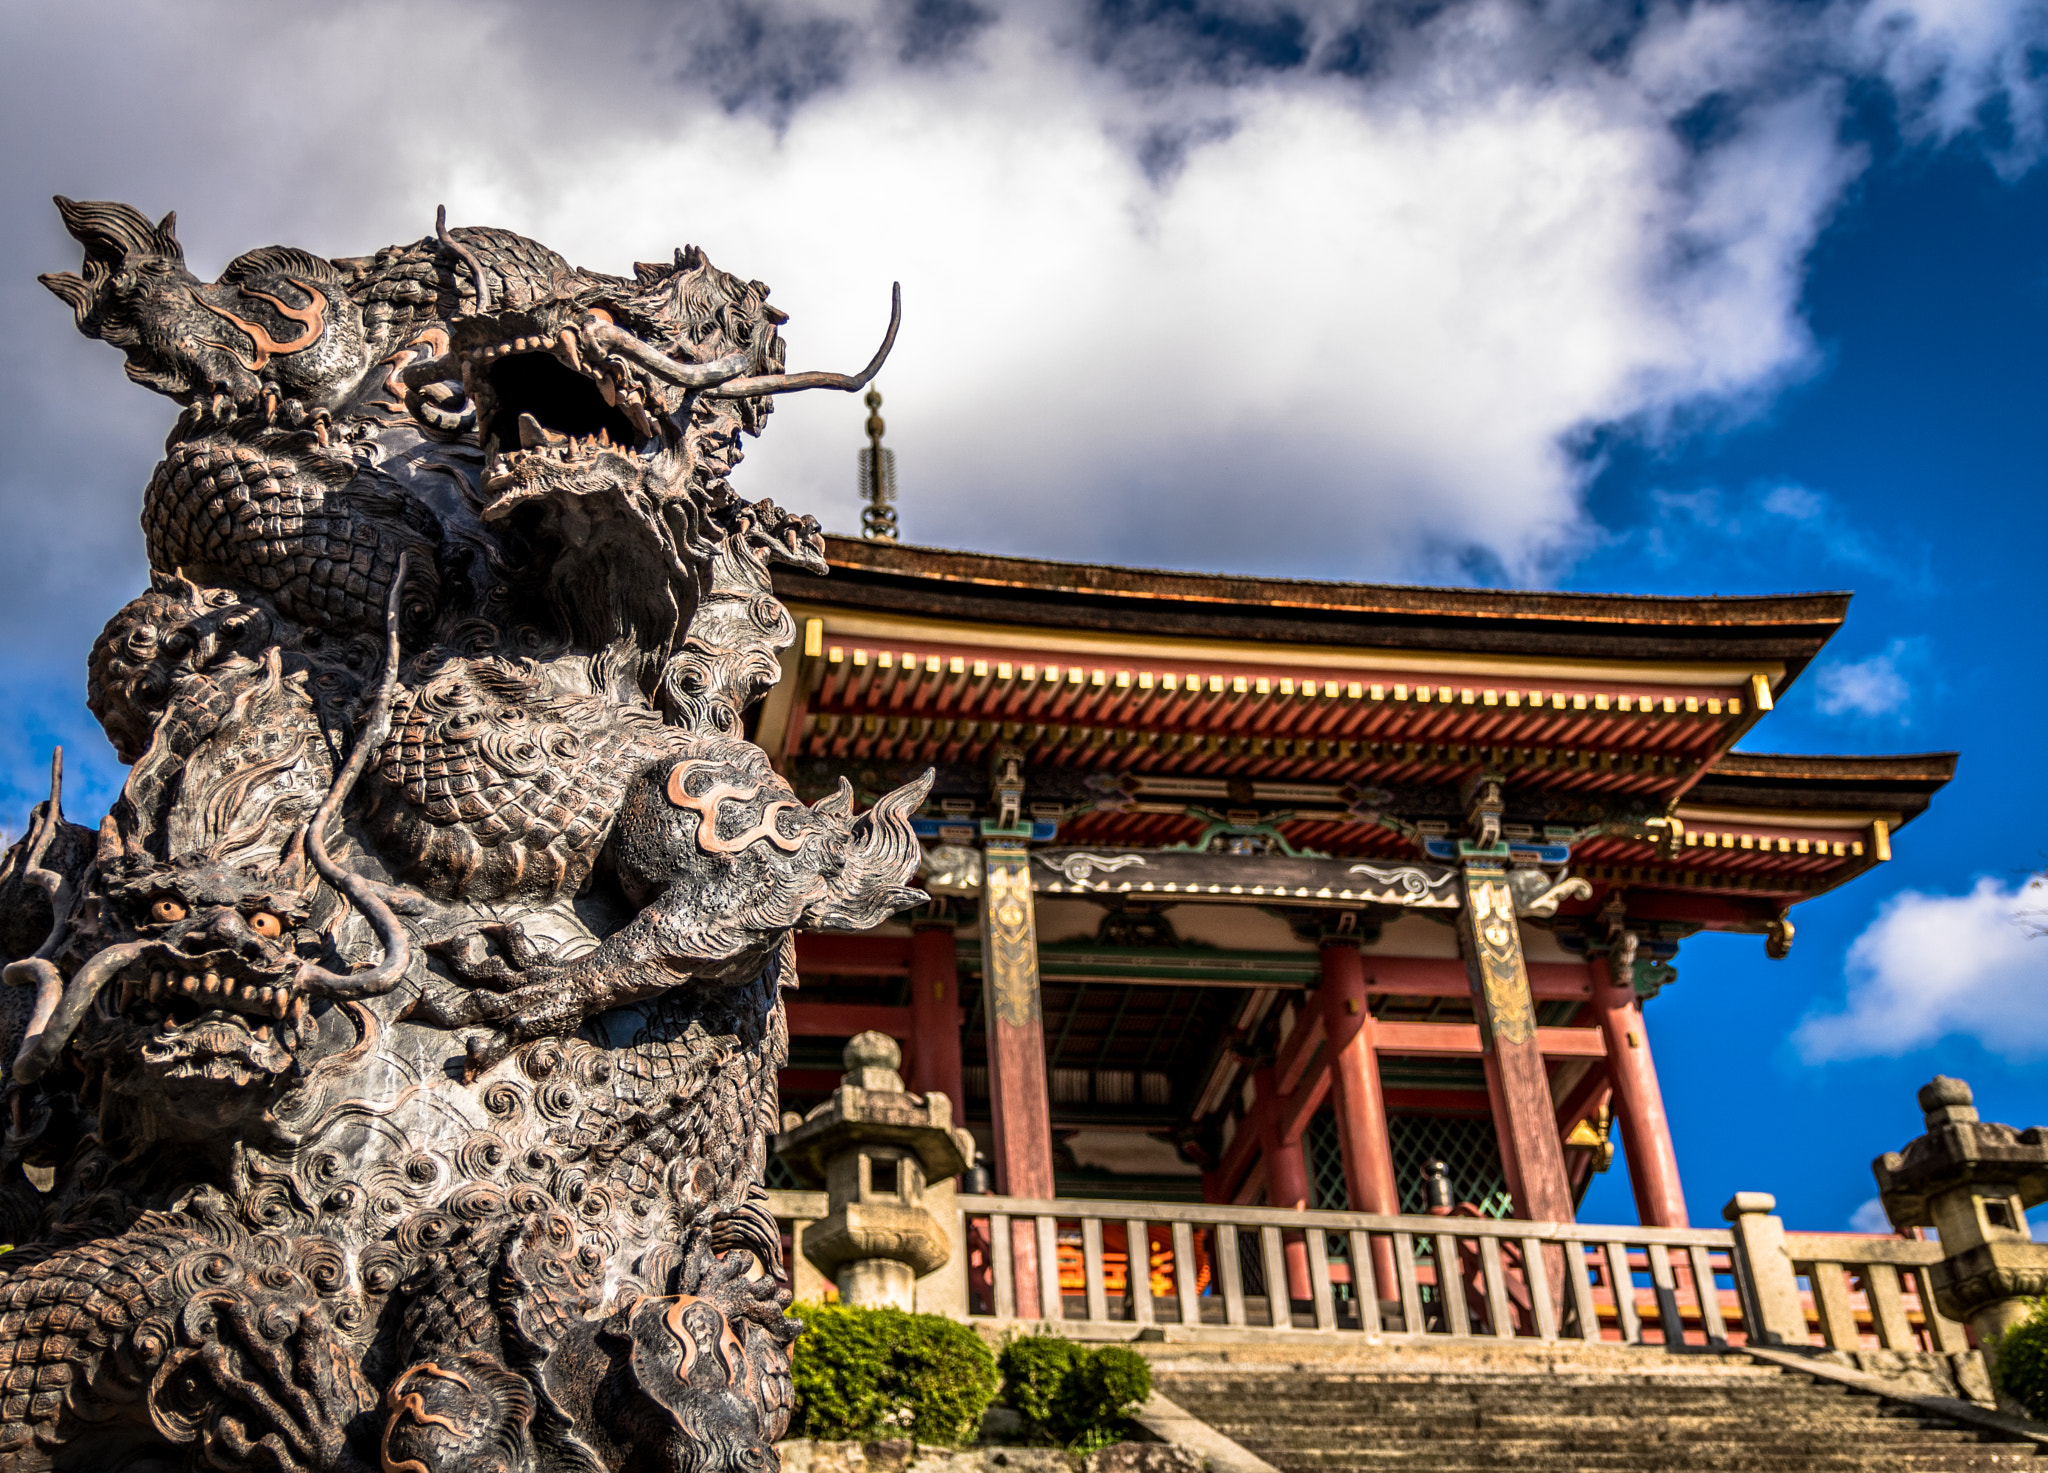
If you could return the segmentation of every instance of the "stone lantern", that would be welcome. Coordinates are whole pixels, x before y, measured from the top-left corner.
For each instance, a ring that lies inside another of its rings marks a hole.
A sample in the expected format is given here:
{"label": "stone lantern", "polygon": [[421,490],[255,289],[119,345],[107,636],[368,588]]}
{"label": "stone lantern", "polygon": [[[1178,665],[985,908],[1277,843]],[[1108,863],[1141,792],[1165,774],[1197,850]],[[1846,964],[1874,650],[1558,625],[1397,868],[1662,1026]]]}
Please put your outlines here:
{"label": "stone lantern", "polygon": [[778,1136],[777,1151],[804,1186],[825,1188],[829,1214],[804,1231],[804,1256],[836,1285],[843,1302],[857,1306],[914,1309],[916,1279],[948,1263],[953,1249],[949,1229],[927,1202],[926,1191],[960,1174],[974,1157],[973,1137],[952,1125],[950,1100],[943,1094],[912,1095],[900,1075],[901,1051],[894,1039],[877,1032],[863,1032],[849,1041],[843,1055],[846,1073],[834,1095]]}
{"label": "stone lantern", "polygon": [[1939,1075],[1918,1093],[1928,1132],[1899,1150],[1876,1159],[1872,1167],[1886,1213],[1895,1228],[1934,1227],[1945,1254],[1929,1275],[1937,1304],[1944,1313],[1968,1324],[1989,1356],[1995,1355],[1995,1340],[2027,1314],[2029,1299],[2048,1290],[2048,1246],[2032,1242],[2024,1212],[2048,1199],[2048,1132],[2038,1126],[2022,1130],[1980,1120],[1967,1083]]}

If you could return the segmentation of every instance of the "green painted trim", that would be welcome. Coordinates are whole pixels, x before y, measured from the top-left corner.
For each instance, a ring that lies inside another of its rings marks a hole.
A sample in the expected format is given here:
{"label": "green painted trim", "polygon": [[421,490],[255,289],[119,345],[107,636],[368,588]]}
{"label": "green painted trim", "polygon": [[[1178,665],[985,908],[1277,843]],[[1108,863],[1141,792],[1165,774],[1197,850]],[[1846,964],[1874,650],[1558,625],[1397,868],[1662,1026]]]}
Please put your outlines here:
{"label": "green painted trim", "polygon": [[[1267,952],[1196,948],[1113,948],[1086,942],[1041,944],[1038,951],[1039,974],[1045,978],[1090,978],[1183,981],[1193,985],[1217,981],[1250,982],[1306,986],[1319,982],[1322,963],[1317,953]],[[955,949],[961,962],[979,964],[979,946],[961,942]]]}

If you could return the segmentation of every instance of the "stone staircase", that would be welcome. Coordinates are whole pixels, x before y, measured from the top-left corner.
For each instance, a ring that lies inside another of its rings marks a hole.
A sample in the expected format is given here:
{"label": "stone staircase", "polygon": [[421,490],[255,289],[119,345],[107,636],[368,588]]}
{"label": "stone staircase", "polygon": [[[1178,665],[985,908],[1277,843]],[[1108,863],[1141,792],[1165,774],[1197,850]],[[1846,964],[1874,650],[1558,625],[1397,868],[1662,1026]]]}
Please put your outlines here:
{"label": "stone staircase", "polygon": [[1383,1356],[1279,1364],[1264,1356],[1155,1354],[1155,1387],[1161,1394],[1285,1473],[1366,1473],[1370,1470],[1427,1470],[1431,1473],[1698,1473],[1905,1473],[1909,1470],[2048,1469],[2048,1449],[1837,1384],[1734,1356],[1674,1356],[1643,1350],[1538,1360],[1516,1355],[1417,1358],[1388,1346]]}

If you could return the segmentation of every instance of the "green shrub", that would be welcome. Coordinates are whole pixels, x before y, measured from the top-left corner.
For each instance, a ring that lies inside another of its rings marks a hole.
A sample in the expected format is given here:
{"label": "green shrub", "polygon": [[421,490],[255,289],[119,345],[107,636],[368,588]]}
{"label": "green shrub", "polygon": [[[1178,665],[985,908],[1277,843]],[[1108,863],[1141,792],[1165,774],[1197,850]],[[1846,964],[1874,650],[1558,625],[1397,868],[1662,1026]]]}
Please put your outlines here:
{"label": "green shrub", "polygon": [[1022,1416],[1035,1437],[1081,1452],[1091,1451],[1120,1439],[1128,1413],[1151,1394],[1150,1364],[1140,1354],[1118,1345],[1092,1349],[1052,1336],[1029,1336],[1007,1343],[999,1360],[1006,1402]]}
{"label": "green shrub", "polygon": [[836,1440],[861,1440],[882,1436],[908,1436],[920,1444],[956,1445],[976,1438],[982,1414],[997,1392],[998,1378],[994,1354],[971,1328],[944,1317],[886,1309],[858,1309],[838,1305],[804,1304],[793,1311],[807,1326],[792,1352],[792,1374],[797,1399],[793,1435]]}
{"label": "green shrub", "polygon": [[2048,1297],[2034,1300],[2029,1315],[1995,1343],[1993,1360],[1998,1388],[2020,1403],[2035,1419],[2048,1420]]}
{"label": "green shrub", "polygon": [[1062,1392],[1085,1351],[1074,1342],[1050,1336],[1039,1335],[1011,1339],[1004,1347],[998,1360],[1004,1401],[1022,1416],[1032,1433],[1047,1440],[1065,1442],[1056,1429],[1064,1426]]}

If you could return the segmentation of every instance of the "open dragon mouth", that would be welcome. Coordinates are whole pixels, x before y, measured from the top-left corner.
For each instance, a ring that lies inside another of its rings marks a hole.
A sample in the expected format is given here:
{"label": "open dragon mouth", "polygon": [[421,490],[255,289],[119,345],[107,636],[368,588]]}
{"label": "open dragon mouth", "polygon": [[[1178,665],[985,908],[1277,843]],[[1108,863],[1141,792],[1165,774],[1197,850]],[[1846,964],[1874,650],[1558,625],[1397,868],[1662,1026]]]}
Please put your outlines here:
{"label": "open dragon mouth", "polygon": [[[768,371],[780,363],[779,345],[770,328],[745,349],[702,361],[686,346],[681,358],[620,326],[610,309],[592,306],[567,323],[551,308],[462,321],[444,356],[407,364],[398,371],[414,413],[430,426],[448,433],[473,428],[487,454],[483,490],[493,495],[518,479],[517,471],[546,474],[610,455],[646,456],[679,448],[697,395],[737,400],[821,388],[853,392],[870,383],[891,349],[900,320],[900,290],[892,290],[891,316],[881,347],[860,374]],[[461,413],[451,408],[455,378],[470,407]]]}
{"label": "open dragon mouth", "polygon": [[559,452],[590,441],[622,449],[645,448],[666,437],[647,405],[648,386],[629,373],[597,379],[571,365],[561,349],[535,351],[524,338],[477,351],[479,420],[485,444],[495,441],[501,454],[541,451]]}
{"label": "open dragon mouth", "polygon": [[488,453],[482,489],[494,495],[527,476],[570,468],[605,454],[647,456],[680,443],[681,431],[669,416],[681,395],[649,370],[568,327],[549,337],[520,320],[505,327],[517,335],[460,344],[454,351],[466,389],[476,408],[479,440]]}
{"label": "open dragon mouth", "polygon": [[192,968],[151,968],[145,976],[131,975],[121,978],[118,1011],[132,1014],[138,1007],[157,1010],[164,1016],[195,1017],[204,1012],[222,1011],[255,1018],[304,1020],[308,1000],[290,985],[274,976],[223,974],[215,965]]}
{"label": "open dragon mouth", "polygon": [[166,1080],[199,1080],[239,1087],[265,1081],[288,1071],[308,1026],[309,999],[274,973],[266,974],[238,966],[231,958],[157,958],[119,978],[114,1011],[139,1032],[139,1057],[152,1076]]}

